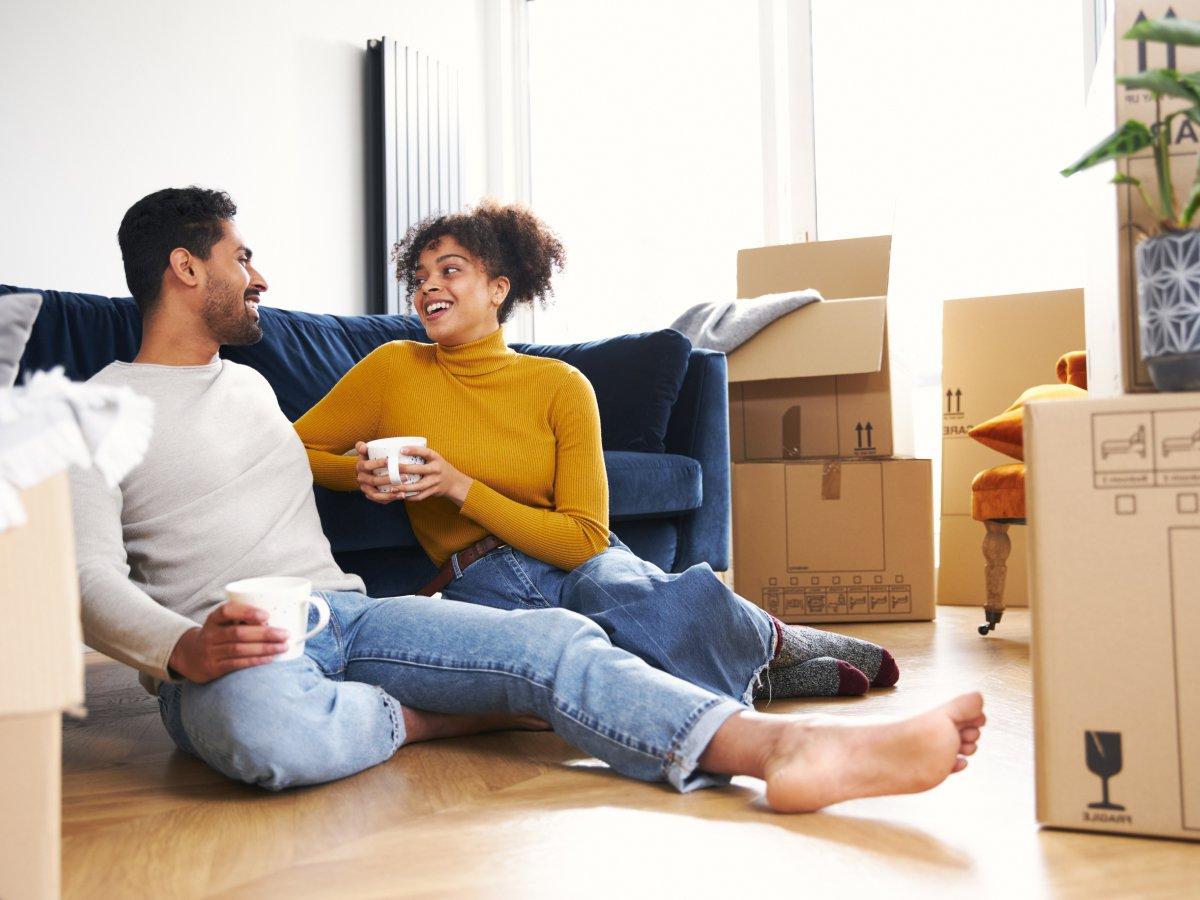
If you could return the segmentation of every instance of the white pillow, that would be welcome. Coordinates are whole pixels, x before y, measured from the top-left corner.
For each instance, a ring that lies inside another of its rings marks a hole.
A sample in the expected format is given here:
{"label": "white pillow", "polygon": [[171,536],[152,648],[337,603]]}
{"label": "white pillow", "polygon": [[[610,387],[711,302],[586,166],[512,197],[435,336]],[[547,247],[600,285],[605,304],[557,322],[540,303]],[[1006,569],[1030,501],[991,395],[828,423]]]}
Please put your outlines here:
{"label": "white pillow", "polygon": [[0,389],[12,387],[15,383],[21,357],[42,303],[42,295],[34,293],[19,293],[0,296]]}

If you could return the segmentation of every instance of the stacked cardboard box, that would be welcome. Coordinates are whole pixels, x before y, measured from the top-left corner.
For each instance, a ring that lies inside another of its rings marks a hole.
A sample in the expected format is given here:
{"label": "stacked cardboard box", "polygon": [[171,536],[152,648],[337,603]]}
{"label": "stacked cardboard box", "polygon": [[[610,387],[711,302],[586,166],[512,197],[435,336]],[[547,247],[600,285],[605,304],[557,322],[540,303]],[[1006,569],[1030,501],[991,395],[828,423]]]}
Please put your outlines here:
{"label": "stacked cardboard box", "polygon": [[[1088,267],[1085,288],[1089,400],[1033,403],[1025,416],[1030,596],[1033,630],[1034,717],[1038,821],[1055,827],[1200,839],[1200,394],[1156,394],[1140,357],[1134,247],[1154,220],[1136,191],[1127,186],[1106,186],[1114,167],[1103,166],[1077,177],[1090,182],[1081,194]],[[1087,102],[1087,129],[1078,144],[1080,152],[1131,119],[1153,122],[1157,104],[1149,91],[1118,86],[1114,77],[1166,66],[1188,73],[1200,67],[1200,48],[1120,40],[1139,19],[1200,19],[1200,0],[1115,0],[1100,44]],[[1195,124],[1177,115],[1170,131],[1170,165],[1177,191],[1192,181],[1200,145]],[[1116,171],[1153,181],[1150,151],[1118,163]],[[1187,101],[1163,96],[1160,111],[1165,116],[1187,105]]]}
{"label": "stacked cardboard box", "polygon": [[64,709],[79,707],[83,701],[82,639],[67,478],[63,473],[23,492],[20,500],[28,516],[27,524],[0,532],[0,605],[6,626],[0,630],[0,898],[48,898],[60,895],[61,714]]}
{"label": "stacked cardboard box", "polygon": [[899,458],[912,453],[910,382],[893,352],[886,322],[890,236],[746,249],[738,256],[738,295],[748,297],[812,287],[826,299],[782,317],[729,355],[731,453],[733,457],[734,584],[737,592],[787,622],[819,622],[932,619],[934,612],[931,469],[929,461]]}
{"label": "stacked cardboard box", "polygon": [[1164,394],[1032,404],[1026,418],[1031,591],[1038,819],[1045,824],[1070,828],[1159,835],[1200,840],[1200,394]]}
{"label": "stacked cardboard box", "polygon": [[[977,472],[1015,461],[969,438],[969,429],[1001,412],[1029,387],[1055,382],[1055,365],[1062,353],[1084,349],[1083,296],[1079,289],[947,301],[944,305],[943,330],[943,441],[938,600],[940,604],[982,606],[987,598],[981,547],[985,527],[971,518],[971,482]],[[1007,606],[1027,606],[1026,529],[1016,528],[1009,531],[1012,547],[1004,598]]]}

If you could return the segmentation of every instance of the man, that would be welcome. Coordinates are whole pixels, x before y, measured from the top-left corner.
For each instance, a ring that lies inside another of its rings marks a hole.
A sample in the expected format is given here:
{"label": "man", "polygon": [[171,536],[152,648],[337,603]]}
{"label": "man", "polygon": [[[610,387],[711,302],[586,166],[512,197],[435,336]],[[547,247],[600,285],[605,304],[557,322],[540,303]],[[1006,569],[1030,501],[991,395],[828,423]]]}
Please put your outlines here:
{"label": "man", "polygon": [[[573,743],[633,778],[670,781],[679,791],[723,782],[734,773],[766,778],[769,802],[779,810],[808,810],[854,796],[924,790],[965,766],[984,722],[980,695],[965,695],[918,717],[886,725],[852,726],[812,717],[766,716],[659,671],[612,645],[597,624],[564,609],[501,611],[421,597],[367,598],[360,578],[340,571],[319,526],[306,454],[265,380],[253,370],[218,358],[220,344],[251,344],[262,336],[257,307],[267,286],[233,220],[236,208],[226,193],[195,188],[162,190],[140,200],[126,213],[118,234],[129,286],[143,313],[143,342],[134,363],[113,363],[94,377],[99,384],[126,385],[155,402],[155,427],[145,459],[113,490],[90,471],[72,476],[85,635],[92,646],[140,670],[145,685],[158,695],[165,726],[177,745],[230,777],[275,789],[337,779],[386,760],[405,742],[542,720]],[[265,611],[222,599],[225,583],[262,574],[307,577],[332,608],[330,626],[308,641],[300,658],[276,662],[288,635],[266,625]]]}

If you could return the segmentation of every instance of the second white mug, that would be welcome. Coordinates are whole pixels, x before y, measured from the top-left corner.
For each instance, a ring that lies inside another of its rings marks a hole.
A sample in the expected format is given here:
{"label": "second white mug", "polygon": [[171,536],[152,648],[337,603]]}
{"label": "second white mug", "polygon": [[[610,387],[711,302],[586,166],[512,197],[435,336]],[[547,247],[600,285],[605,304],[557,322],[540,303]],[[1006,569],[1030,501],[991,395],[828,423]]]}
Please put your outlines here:
{"label": "second white mug", "polygon": [[[398,465],[421,465],[424,461],[422,457],[405,455],[400,452],[407,447],[427,447],[427,440],[423,437],[403,436],[377,439],[367,442],[367,451],[368,459],[386,462],[386,472],[392,484],[399,485],[415,485],[421,480],[421,476],[399,473]],[[385,471],[382,467],[375,472],[378,476]],[[406,496],[416,493],[415,491],[406,492]]]}

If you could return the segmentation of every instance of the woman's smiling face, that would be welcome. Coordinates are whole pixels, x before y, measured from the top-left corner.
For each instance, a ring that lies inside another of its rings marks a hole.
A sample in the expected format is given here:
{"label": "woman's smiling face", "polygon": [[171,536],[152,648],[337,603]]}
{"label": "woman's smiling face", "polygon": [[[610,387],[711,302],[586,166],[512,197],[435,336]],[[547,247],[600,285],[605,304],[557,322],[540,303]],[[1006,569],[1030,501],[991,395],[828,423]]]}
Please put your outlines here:
{"label": "woman's smiling face", "polygon": [[481,339],[499,328],[498,310],[509,290],[509,280],[503,276],[492,278],[480,261],[452,236],[444,235],[431,243],[421,252],[415,273],[414,307],[431,340],[446,346],[455,346]]}

